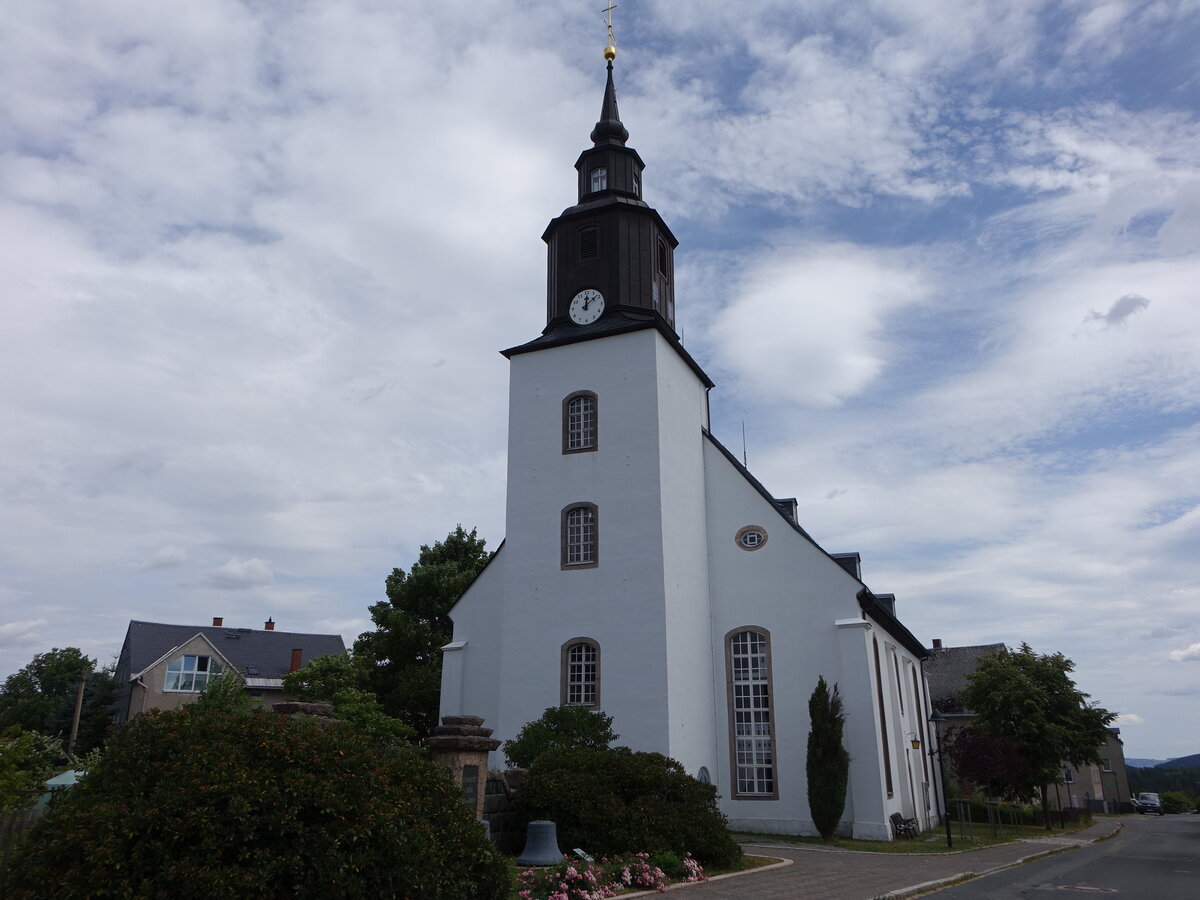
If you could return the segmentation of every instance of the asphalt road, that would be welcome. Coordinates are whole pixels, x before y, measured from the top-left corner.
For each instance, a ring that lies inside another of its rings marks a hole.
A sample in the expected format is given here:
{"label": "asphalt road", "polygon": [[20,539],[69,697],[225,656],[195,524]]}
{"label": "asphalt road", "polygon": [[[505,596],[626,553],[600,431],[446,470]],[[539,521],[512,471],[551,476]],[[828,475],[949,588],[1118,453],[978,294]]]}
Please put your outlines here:
{"label": "asphalt road", "polygon": [[1116,900],[1194,900],[1200,896],[1200,815],[1181,815],[1124,817],[1124,830],[1114,838],[1057,855],[1034,861],[928,895],[941,900],[1014,900],[1021,898],[1047,899],[1051,897],[1113,896]]}

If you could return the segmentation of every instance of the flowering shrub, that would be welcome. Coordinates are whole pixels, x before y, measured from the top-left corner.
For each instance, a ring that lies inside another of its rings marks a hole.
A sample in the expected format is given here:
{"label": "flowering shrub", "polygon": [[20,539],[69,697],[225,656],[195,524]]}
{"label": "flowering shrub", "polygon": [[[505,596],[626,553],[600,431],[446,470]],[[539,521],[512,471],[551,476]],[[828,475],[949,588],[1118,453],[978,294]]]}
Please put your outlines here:
{"label": "flowering shrub", "polygon": [[[518,896],[524,900],[600,900],[616,896],[618,892],[626,890],[656,890],[664,893],[667,888],[667,875],[657,866],[652,864],[648,853],[637,853],[630,856],[590,863],[565,859],[556,866],[529,870],[518,874]],[[685,882],[707,881],[702,866],[688,853],[681,862]]]}

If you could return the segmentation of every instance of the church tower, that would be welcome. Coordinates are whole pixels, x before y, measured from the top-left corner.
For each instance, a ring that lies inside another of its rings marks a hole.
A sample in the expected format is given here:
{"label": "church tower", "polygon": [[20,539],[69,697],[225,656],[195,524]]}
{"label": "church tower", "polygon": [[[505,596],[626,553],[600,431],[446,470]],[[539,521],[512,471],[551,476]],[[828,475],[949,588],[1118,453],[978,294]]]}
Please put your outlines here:
{"label": "church tower", "polygon": [[703,435],[708,426],[707,391],[713,384],[682,346],[675,332],[674,255],[677,241],[659,214],[643,200],[643,163],[619,117],[610,45],[601,114],[577,163],[577,202],[551,221],[543,236],[548,248],[546,325],[540,337],[502,352],[510,361],[510,387],[506,540],[494,561],[454,609],[455,641],[444,655],[443,713],[460,708],[485,717],[504,740],[551,705],[581,705],[610,714],[625,744],[672,755],[686,764],[712,764],[714,703],[709,614]]}

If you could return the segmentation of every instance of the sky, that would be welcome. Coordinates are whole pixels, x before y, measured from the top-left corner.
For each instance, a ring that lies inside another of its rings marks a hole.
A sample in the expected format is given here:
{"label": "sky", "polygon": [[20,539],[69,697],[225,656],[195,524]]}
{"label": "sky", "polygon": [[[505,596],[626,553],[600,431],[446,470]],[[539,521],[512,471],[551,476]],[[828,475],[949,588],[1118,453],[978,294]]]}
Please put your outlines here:
{"label": "sky", "polygon": [[[105,664],[118,652],[129,619],[258,627],[270,616],[282,630],[360,634],[390,572],[461,523],[495,546],[503,539],[508,365],[497,351],[534,338],[544,325],[545,224],[575,200],[573,164],[600,112],[605,35],[600,1],[458,0],[409,5],[376,0],[43,0],[9,5],[0,48],[0,678],[52,647],[78,646]],[[714,435],[739,454],[774,495],[798,497],[800,523],[830,552],[859,551],[872,590],[896,593],[899,618],[928,646],[1004,642],[1071,657],[1079,686],[1119,716],[1127,756],[1169,759],[1200,750],[1200,270],[1200,5],[1182,0],[787,0],[622,0],[615,14],[619,111],[646,166],[644,194],[677,235],[677,324],[686,346],[718,385],[711,395]]]}

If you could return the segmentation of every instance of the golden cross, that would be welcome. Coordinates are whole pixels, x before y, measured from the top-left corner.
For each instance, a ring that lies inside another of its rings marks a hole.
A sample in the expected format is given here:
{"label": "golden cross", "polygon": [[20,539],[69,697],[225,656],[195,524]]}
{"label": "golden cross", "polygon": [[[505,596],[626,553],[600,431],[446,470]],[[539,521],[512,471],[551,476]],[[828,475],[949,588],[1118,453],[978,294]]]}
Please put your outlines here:
{"label": "golden cross", "polygon": [[615,39],[612,26],[612,11],[618,7],[618,5],[610,1],[609,5],[601,11],[606,14],[608,41],[609,46],[615,46]]}

